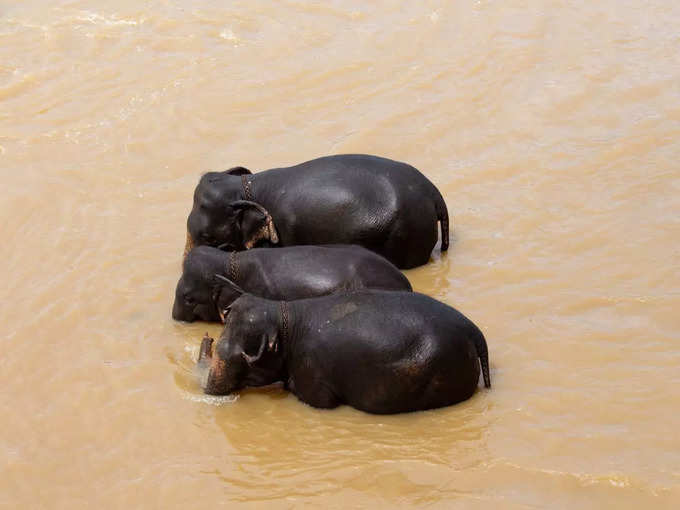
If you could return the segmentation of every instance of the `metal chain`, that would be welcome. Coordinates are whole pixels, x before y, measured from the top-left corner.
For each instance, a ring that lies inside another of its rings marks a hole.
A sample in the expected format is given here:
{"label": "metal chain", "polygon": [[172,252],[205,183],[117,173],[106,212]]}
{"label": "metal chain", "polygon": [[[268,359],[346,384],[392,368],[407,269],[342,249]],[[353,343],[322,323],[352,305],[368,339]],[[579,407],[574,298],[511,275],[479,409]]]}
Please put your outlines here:
{"label": "metal chain", "polygon": [[233,251],[229,253],[228,277],[232,282],[237,283],[239,265],[238,264],[237,256],[237,252]]}
{"label": "metal chain", "polygon": [[282,342],[286,342],[288,335],[288,330],[289,324],[288,326],[289,319],[287,301],[280,301],[280,311],[282,327],[282,339],[281,337]]}
{"label": "metal chain", "polygon": [[244,193],[244,196],[246,200],[253,201],[253,197],[251,187],[251,182],[247,179],[247,175],[243,174],[242,176],[241,174],[242,185]]}

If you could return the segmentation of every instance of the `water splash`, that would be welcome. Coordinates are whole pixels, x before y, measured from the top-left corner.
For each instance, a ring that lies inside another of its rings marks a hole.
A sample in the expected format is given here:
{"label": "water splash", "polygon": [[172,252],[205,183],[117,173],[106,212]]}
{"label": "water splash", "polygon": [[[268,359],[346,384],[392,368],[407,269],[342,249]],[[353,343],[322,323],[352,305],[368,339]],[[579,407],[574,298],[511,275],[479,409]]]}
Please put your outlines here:
{"label": "water splash", "polygon": [[184,391],[182,395],[184,399],[196,402],[204,403],[215,406],[221,406],[227,404],[231,404],[239,399],[239,394],[231,394],[222,396],[218,396],[201,394],[197,394]]}

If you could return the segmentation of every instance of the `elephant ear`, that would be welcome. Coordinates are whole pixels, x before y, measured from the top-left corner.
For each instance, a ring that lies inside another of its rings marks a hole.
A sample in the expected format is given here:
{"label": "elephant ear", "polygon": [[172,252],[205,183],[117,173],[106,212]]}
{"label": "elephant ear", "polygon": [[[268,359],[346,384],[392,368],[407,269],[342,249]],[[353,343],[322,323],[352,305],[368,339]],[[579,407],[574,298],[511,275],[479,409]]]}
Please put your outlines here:
{"label": "elephant ear", "polygon": [[230,175],[238,176],[243,175],[251,175],[252,173],[250,170],[244,167],[238,166],[239,167],[234,167],[227,170],[224,172]]}
{"label": "elephant ear", "polygon": [[278,339],[276,334],[268,338],[266,334],[261,336],[260,341],[260,345],[257,353],[253,356],[249,355],[244,351],[242,352],[242,356],[249,365],[251,365],[259,360],[265,351],[276,352],[278,351]]}
{"label": "elephant ear", "polygon": [[[215,274],[213,277],[214,285],[212,296],[212,301],[216,307],[222,323],[226,323],[226,318],[229,312],[232,303],[246,293],[244,290],[231,280],[219,274]],[[235,298],[231,294],[223,301],[224,294],[223,290],[226,288],[235,293]]]}
{"label": "elephant ear", "polygon": [[218,286],[226,286],[230,288],[240,296],[246,293],[245,291],[234,282],[228,278],[220,274],[214,274],[214,279]]}
{"label": "elephant ear", "polygon": [[238,224],[241,231],[243,242],[245,249],[250,249],[263,239],[273,244],[277,244],[279,240],[275,225],[271,216],[266,209],[259,204],[251,201],[243,200],[239,200],[230,205],[239,212]]}

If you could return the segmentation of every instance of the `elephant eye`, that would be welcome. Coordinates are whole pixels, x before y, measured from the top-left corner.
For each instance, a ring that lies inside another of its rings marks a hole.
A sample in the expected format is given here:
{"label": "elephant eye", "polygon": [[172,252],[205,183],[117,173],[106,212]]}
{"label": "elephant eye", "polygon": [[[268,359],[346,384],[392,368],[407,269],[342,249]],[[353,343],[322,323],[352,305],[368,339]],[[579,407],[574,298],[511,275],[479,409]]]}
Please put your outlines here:
{"label": "elephant eye", "polygon": [[227,242],[220,244],[217,248],[224,251],[237,251],[235,245],[231,243]]}
{"label": "elephant eye", "polygon": [[231,308],[231,306],[228,306],[226,307],[220,311],[218,309],[221,321],[224,323],[226,323],[227,316],[229,315]]}
{"label": "elephant eye", "polygon": [[208,244],[210,245],[215,244],[214,241],[214,239],[209,234],[205,233],[201,233],[201,235],[199,236],[201,240],[204,244]]}

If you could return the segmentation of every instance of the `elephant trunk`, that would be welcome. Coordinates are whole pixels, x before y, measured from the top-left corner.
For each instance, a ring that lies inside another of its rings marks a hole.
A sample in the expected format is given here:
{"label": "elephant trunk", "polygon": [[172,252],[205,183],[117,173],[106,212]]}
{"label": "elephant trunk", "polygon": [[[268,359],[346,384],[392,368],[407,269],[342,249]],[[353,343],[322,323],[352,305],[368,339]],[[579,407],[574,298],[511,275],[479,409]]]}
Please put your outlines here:
{"label": "elephant trunk", "polygon": [[188,254],[193,248],[195,244],[194,240],[189,231],[187,229],[187,235],[185,247],[183,256],[185,259]]}
{"label": "elephant trunk", "polygon": [[197,371],[201,385],[204,390],[207,386],[210,378],[210,371],[212,359],[212,348],[214,340],[206,333],[202,341],[197,362]]}
{"label": "elephant trunk", "polygon": [[232,370],[228,373],[226,362],[217,355],[213,353],[214,345],[214,340],[206,334],[201,345],[197,367],[198,373],[203,391],[207,394],[212,395],[227,395],[237,388],[236,381],[240,380],[237,373]]}
{"label": "elephant trunk", "polygon": [[202,340],[202,341],[199,353],[198,362],[200,363],[207,359],[209,361],[212,357],[212,347],[215,339],[211,338],[207,333]]}
{"label": "elephant trunk", "polygon": [[184,316],[182,308],[178,299],[176,297],[175,300],[173,304],[172,313],[172,318],[175,320],[183,320]]}

